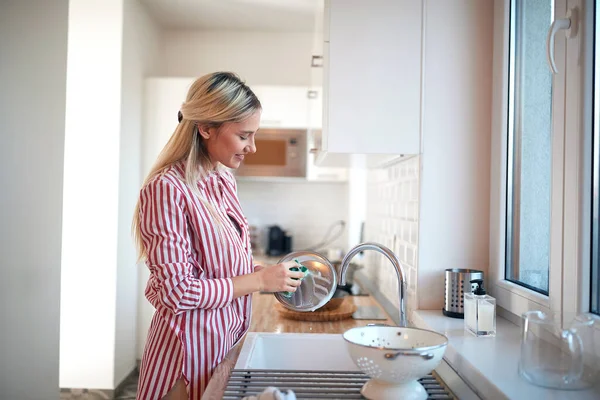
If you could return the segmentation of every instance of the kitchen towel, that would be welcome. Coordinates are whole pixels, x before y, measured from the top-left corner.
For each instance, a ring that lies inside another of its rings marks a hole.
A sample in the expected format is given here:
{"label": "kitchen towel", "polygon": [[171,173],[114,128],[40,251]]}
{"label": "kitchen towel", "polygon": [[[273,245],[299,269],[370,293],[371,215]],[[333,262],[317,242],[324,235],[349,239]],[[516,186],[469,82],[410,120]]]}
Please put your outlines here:
{"label": "kitchen towel", "polygon": [[241,400],[296,400],[296,397],[293,391],[289,390],[284,393],[278,389],[274,387],[267,387],[263,392],[255,396],[251,396],[245,397]]}

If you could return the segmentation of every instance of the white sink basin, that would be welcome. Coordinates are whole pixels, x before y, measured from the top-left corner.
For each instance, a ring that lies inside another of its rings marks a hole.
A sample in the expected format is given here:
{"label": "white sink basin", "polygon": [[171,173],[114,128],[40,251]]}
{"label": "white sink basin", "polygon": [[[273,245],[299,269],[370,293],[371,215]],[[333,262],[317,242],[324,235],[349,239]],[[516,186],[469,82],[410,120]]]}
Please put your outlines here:
{"label": "white sink basin", "polygon": [[348,354],[346,344],[341,334],[322,334],[268,333],[252,332],[247,334],[246,338],[235,366],[236,369],[302,370],[331,371],[358,371],[358,369]]}

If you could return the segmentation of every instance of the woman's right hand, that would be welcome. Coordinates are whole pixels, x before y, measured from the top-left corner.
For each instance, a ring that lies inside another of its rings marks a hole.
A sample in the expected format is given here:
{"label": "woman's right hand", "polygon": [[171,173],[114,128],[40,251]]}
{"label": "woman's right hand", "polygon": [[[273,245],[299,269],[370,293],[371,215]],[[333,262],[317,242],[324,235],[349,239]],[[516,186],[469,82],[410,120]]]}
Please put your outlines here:
{"label": "woman's right hand", "polygon": [[255,270],[259,280],[259,285],[260,291],[267,292],[280,292],[284,291],[289,292],[295,292],[297,287],[301,285],[301,280],[304,276],[304,273],[300,271],[292,271],[289,269],[297,265],[293,260],[279,264],[266,266]]}

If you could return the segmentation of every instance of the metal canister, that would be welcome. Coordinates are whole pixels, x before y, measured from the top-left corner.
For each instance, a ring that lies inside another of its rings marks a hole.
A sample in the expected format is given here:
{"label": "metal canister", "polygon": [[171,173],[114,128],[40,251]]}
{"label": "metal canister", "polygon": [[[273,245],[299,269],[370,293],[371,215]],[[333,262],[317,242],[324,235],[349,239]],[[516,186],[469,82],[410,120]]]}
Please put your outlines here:
{"label": "metal canister", "polygon": [[471,284],[471,280],[478,279],[483,279],[483,271],[471,269],[445,269],[445,299],[443,313],[444,315],[455,318],[464,318],[464,293],[472,293],[475,288],[476,284]]}

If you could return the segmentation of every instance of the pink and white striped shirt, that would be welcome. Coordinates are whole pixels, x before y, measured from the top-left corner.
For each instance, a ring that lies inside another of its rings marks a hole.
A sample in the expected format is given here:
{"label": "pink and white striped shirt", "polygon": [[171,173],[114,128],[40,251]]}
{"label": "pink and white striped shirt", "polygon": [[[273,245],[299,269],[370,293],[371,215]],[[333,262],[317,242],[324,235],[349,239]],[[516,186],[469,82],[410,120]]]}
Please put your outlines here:
{"label": "pink and white striped shirt", "polygon": [[233,300],[232,277],[253,272],[253,267],[247,221],[244,216],[238,199],[235,179],[229,171],[214,172],[197,183],[203,199],[210,203],[221,217],[220,230],[207,208],[184,183],[184,163],[175,163],[143,187],[140,194],[140,225],[143,243],[147,251],[146,263],[151,272],[145,293],[148,300],[156,309],[149,331],[141,365],[137,400],[158,400],[165,396],[182,375],[186,381],[190,400],[200,399],[216,366],[221,362],[227,353],[243,336],[249,328],[251,309],[251,294]]}

